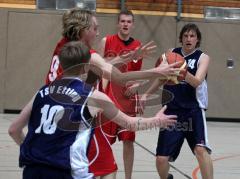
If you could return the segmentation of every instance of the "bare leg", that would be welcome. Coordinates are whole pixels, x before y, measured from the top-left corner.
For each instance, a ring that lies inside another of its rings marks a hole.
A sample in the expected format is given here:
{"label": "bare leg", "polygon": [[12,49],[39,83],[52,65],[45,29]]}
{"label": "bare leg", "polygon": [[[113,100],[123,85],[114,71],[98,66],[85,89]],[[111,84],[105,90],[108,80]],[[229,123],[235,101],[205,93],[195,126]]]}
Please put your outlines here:
{"label": "bare leg", "polygon": [[211,158],[205,147],[197,146],[196,146],[194,150],[194,152],[198,161],[201,173],[203,179],[213,179],[213,166]]}
{"label": "bare leg", "polygon": [[116,172],[114,172],[103,176],[99,176],[95,178],[97,179],[116,179]]}
{"label": "bare leg", "polygon": [[169,166],[168,158],[170,157],[164,156],[157,156],[156,159],[156,165],[158,173],[161,179],[167,179],[169,170],[170,167]]}
{"label": "bare leg", "polygon": [[134,146],[132,141],[123,141],[123,159],[124,163],[125,175],[125,179],[131,179],[133,166],[134,156]]}

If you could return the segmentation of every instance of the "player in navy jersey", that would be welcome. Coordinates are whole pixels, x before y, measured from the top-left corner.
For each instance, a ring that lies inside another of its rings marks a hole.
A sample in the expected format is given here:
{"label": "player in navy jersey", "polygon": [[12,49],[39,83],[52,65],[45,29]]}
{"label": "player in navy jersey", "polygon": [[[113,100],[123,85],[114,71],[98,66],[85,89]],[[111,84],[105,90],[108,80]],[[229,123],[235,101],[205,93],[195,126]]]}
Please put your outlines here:
{"label": "player in navy jersey", "polygon": [[143,95],[142,100],[145,100],[147,96],[153,93],[162,83],[164,91],[170,92],[173,96],[172,100],[162,101],[162,103],[168,105],[167,114],[174,114],[178,115],[177,124],[175,127],[164,130],[160,130],[156,152],[156,164],[159,175],[161,179],[166,179],[169,171],[169,161],[175,161],[180,152],[184,139],[186,139],[190,148],[197,159],[200,167],[201,174],[203,179],[213,179],[213,167],[210,155],[211,151],[208,140],[207,131],[205,112],[208,106],[207,82],[206,82],[208,67],[210,59],[209,56],[204,53],[199,49],[201,41],[201,33],[197,25],[189,23],[185,25],[182,29],[179,36],[179,40],[182,45],[182,47],[171,49],[170,50],[183,56],[188,65],[186,79],[175,85],[164,85],[165,81],[161,80],[155,80],[154,84],[148,89],[145,95]]}
{"label": "player in navy jersey", "polygon": [[[174,125],[176,116],[163,114],[167,107],[162,108],[155,117],[147,118],[130,117],[118,110],[107,96],[95,89],[93,84],[88,82],[88,76],[85,82],[81,77],[86,73],[90,74],[89,69],[95,72],[93,68],[89,67],[89,60],[91,56],[87,47],[80,42],[69,42],[60,49],[59,60],[63,70],[63,74],[59,78],[49,85],[43,86],[23,109],[17,119],[13,122],[9,128],[9,133],[14,140],[20,147],[20,154],[19,163],[20,167],[24,167],[23,174],[23,179],[30,179],[34,178],[43,179],[49,178],[80,179],[87,179],[94,178],[93,174],[88,171],[89,165],[87,155],[92,129],[94,127],[94,117],[98,112],[102,112],[106,116],[122,126],[132,130],[141,130],[158,126],[164,127]],[[22,129],[28,124],[28,131],[26,137]]]}

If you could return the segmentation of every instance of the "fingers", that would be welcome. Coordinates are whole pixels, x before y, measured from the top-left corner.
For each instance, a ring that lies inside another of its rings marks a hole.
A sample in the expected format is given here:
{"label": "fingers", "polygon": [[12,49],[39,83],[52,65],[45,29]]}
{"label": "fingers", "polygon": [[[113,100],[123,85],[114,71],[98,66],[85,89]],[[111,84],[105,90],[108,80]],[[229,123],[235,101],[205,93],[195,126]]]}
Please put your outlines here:
{"label": "fingers", "polygon": [[128,89],[127,89],[124,94],[126,97],[131,97],[133,95],[131,91]]}
{"label": "fingers", "polygon": [[164,113],[166,111],[167,107],[165,104],[160,111],[160,112]]}
{"label": "fingers", "polygon": [[152,50],[156,49],[158,47],[155,45],[150,45],[152,46],[146,46],[141,48],[144,49],[145,49],[149,51]]}
{"label": "fingers", "polygon": [[156,52],[156,45],[155,47],[151,47],[146,49],[146,51],[143,55],[144,57],[148,55],[152,54]]}
{"label": "fingers", "polygon": [[166,116],[170,119],[174,119],[174,122],[177,118],[177,115],[168,115]]}
{"label": "fingers", "polygon": [[145,56],[150,54],[156,52],[156,48],[158,47],[154,44],[154,41],[151,41],[149,42],[144,45],[140,46],[141,47],[142,55],[143,56]]}
{"label": "fingers", "polygon": [[166,121],[165,119],[163,123],[163,120],[160,127],[165,128],[170,127],[176,125],[177,121],[175,120],[170,119],[166,119]]}
{"label": "fingers", "polygon": [[143,107],[140,103],[137,107],[137,112],[139,115],[143,115],[144,111]]}
{"label": "fingers", "polygon": [[160,127],[165,128],[176,125],[177,121],[176,118],[177,120],[177,116],[175,115],[163,115],[165,116],[161,116],[163,117],[161,121],[160,119]]}
{"label": "fingers", "polygon": [[130,97],[134,95],[136,93],[135,88],[131,86],[132,87],[128,87],[124,93],[124,94],[126,97]]}
{"label": "fingers", "polygon": [[154,41],[151,41],[142,46],[142,48],[148,48],[146,47],[156,46]]}
{"label": "fingers", "polygon": [[131,51],[127,53],[121,55],[122,58],[130,58],[133,54],[134,52]]}
{"label": "fingers", "polygon": [[177,77],[175,76],[180,76],[180,73],[181,69],[177,68],[170,68],[169,71],[169,75],[172,76]]}
{"label": "fingers", "polygon": [[176,65],[183,63],[180,61],[176,62],[175,62],[171,64],[169,64],[169,67],[173,67],[178,66]]}

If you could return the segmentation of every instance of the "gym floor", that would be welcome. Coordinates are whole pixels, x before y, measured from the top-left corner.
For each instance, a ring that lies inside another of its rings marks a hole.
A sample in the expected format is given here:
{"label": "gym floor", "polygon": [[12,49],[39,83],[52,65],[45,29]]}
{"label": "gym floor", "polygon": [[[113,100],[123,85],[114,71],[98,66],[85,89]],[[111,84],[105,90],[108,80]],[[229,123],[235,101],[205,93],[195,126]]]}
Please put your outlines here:
{"label": "gym floor", "polygon": [[[214,122],[207,122],[208,128],[208,136],[210,144],[213,150],[212,155],[214,170],[214,178],[219,179],[236,179],[240,178],[240,162],[238,161],[240,158],[240,136],[240,123]],[[138,132],[135,145],[135,156],[133,174],[133,179],[159,179],[155,166],[155,159],[154,155],[157,142],[158,132],[157,128],[150,130]],[[12,114],[0,114],[0,153],[0,179],[20,179],[22,170],[18,166],[18,162],[19,148],[8,135],[7,130],[11,122],[15,119],[16,115]],[[170,170],[176,179],[184,179],[189,178],[196,179],[200,179],[201,177],[197,162],[191,151],[188,147],[187,142],[185,142],[178,159],[173,163],[171,163],[172,166]],[[113,147],[119,170],[118,171],[117,178],[122,179],[124,178],[124,173],[122,157],[122,142],[117,142]]]}

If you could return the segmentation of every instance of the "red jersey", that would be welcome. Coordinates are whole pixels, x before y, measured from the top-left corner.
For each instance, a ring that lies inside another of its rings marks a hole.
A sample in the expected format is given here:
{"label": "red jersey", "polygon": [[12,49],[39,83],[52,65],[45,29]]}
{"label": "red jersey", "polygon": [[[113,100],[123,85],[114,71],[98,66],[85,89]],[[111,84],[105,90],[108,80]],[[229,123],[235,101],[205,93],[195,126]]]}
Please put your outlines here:
{"label": "red jersey", "polygon": [[[49,84],[54,81],[57,77],[61,76],[63,72],[63,70],[60,63],[59,58],[58,56],[62,47],[68,42],[69,42],[69,40],[65,38],[62,38],[58,43],[54,51],[51,63],[50,68],[46,77],[45,83],[48,84]],[[92,53],[96,53],[96,51],[92,49],[90,51],[91,55]]]}
{"label": "red jersey", "polygon": [[[88,154],[88,158],[90,163],[89,170],[96,176],[106,175],[116,171],[117,170],[117,166],[114,158],[112,150],[108,141],[102,132],[100,128],[96,128],[93,137],[92,137],[90,142]],[[61,48],[68,42],[69,42],[66,38],[62,38],[58,43],[54,51],[53,56],[51,63],[50,69],[47,75],[46,80],[46,84],[49,84],[62,74],[63,70],[60,64],[58,56]],[[96,51],[92,49],[90,51],[91,54],[96,53]]]}
{"label": "red jersey", "polygon": [[[113,82],[109,82],[105,91],[105,92],[113,101],[120,110],[126,113],[133,114],[137,113],[135,109],[136,105],[136,101],[135,96],[134,96],[130,99],[124,95],[124,93],[126,89],[126,87],[124,87],[120,86]],[[117,34],[113,35],[110,35],[106,36],[106,40],[105,47],[104,57],[115,57],[130,51],[134,50],[141,45],[140,41],[136,40],[132,38],[127,42],[122,41]],[[124,64],[119,67],[120,72],[134,71],[138,71],[141,69],[142,63],[142,59],[140,59],[136,61],[132,61],[127,64],[124,65]]]}

